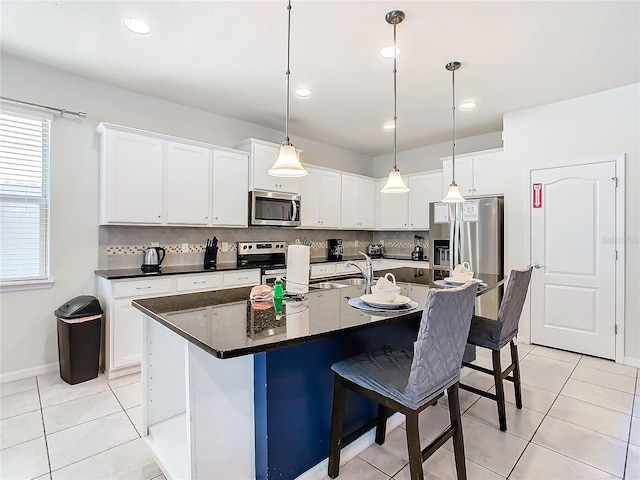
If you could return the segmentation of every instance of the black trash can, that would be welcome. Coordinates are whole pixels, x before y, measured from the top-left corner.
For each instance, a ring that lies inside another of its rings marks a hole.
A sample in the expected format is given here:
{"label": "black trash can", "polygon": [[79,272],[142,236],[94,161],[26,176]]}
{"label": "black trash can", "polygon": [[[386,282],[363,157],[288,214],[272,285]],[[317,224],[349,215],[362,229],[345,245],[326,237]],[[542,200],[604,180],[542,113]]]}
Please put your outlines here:
{"label": "black trash can", "polygon": [[70,300],[56,310],[59,351],[60,374],[62,379],[70,384],[76,384],[98,377],[99,364],[102,316],[103,312],[97,298],[83,294]]}

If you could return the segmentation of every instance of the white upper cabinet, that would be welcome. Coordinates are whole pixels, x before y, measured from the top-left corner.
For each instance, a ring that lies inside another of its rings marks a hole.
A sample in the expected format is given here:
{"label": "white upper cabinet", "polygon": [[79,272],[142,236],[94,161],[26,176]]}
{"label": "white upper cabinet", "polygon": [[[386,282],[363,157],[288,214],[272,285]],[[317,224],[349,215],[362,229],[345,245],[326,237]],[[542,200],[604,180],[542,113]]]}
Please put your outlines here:
{"label": "white upper cabinet", "polygon": [[[261,190],[276,191],[294,193],[299,193],[299,178],[295,178],[275,177],[268,174],[268,170],[272,167],[278,156],[280,145],[273,143],[251,138],[249,138],[236,145],[235,148],[250,153],[249,172],[249,190]],[[296,149],[299,155],[303,150]]]}
{"label": "white upper cabinet", "polygon": [[114,223],[119,224],[161,224],[163,220],[163,144],[162,140],[121,131],[106,130],[101,123],[97,131],[101,134],[100,191],[100,224]]}
{"label": "white upper cabinet", "polygon": [[342,228],[361,229],[375,229],[375,206],[376,202],[375,187],[375,180],[353,175],[342,174],[342,183],[341,187],[342,201]]}
{"label": "white upper cabinet", "polygon": [[206,226],[209,222],[210,161],[211,149],[172,142],[166,142],[166,224],[201,225]]}
{"label": "white upper cabinet", "polygon": [[246,153],[203,143],[116,125],[101,123],[96,130],[101,136],[100,176],[100,224],[215,226],[247,226],[248,159]]}
{"label": "white upper cabinet", "polygon": [[[408,227],[408,216],[409,196],[409,192],[401,193],[384,193],[379,192],[386,183],[386,179],[376,181],[377,201],[377,228],[381,230],[406,230]],[[403,180],[406,185],[407,178],[403,175]]]}
{"label": "white upper cabinet", "polygon": [[211,225],[247,227],[248,223],[248,160],[246,155],[223,151],[213,151],[212,194],[212,216]]}
{"label": "white upper cabinet", "polygon": [[[472,196],[495,195],[504,193],[504,186],[506,181],[504,171],[504,154],[502,149],[483,151],[456,157],[455,168],[456,181],[463,196]],[[443,175],[442,182],[443,194],[447,193],[452,177],[452,162],[451,157],[443,158]]]}
{"label": "white upper cabinet", "polygon": [[301,212],[301,226],[309,228],[339,228],[341,217],[341,175],[337,172],[305,166],[308,172],[306,176],[300,178]]}
{"label": "white upper cabinet", "polygon": [[409,228],[412,230],[429,230],[429,203],[434,202],[442,201],[441,188],[443,182],[442,177],[442,172],[429,173],[410,175],[408,185],[410,190],[409,195]]}

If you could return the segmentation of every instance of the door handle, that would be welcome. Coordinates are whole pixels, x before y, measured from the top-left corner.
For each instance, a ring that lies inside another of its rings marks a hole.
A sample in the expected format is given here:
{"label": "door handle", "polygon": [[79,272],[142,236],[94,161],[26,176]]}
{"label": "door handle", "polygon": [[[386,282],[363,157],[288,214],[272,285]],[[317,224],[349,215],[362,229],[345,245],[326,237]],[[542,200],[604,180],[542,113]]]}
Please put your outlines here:
{"label": "door handle", "polygon": [[537,269],[543,268],[547,268],[546,267],[545,265],[541,265],[537,262],[533,264],[533,267]]}

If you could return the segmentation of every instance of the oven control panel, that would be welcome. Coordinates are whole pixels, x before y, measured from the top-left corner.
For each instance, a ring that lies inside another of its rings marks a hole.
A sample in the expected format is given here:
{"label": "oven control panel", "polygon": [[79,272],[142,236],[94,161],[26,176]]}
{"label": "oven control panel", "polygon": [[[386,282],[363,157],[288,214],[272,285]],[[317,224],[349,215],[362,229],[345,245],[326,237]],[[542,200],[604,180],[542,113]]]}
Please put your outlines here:
{"label": "oven control panel", "polygon": [[237,249],[238,255],[261,255],[275,253],[285,253],[286,249],[286,242],[280,241],[267,241],[263,242],[237,242]]}

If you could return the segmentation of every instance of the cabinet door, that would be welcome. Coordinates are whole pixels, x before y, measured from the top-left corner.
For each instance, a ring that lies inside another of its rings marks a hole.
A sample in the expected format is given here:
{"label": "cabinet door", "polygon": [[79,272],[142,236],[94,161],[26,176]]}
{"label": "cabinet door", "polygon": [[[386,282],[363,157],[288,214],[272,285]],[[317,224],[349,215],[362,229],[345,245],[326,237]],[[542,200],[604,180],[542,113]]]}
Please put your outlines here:
{"label": "cabinet door", "polygon": [[474,155],[473,160],[473,165],[474,195],[494,195],[504,193],[506,181],[504,171],[504,152],[491,152],[484,154]]}
{"label": "cabinet door", "polygon": [[213,154],[212,197],[212,214],[211,225],[217,225],[248,227],[248,160],[246,156],[237,153],[215,150]]}
{"label": "cabinet door", "polygon": [[321,196],[320,192],[321,178],[321,171],[317,169],[307,168],[308,174],[300,179],[301,211],[301,226],[311,228],[317,228],[321,226],[320,207]]}
{"label": "cabinet door", "polygon": [[442,173],[438,173],[414,175],[409,177],[409,227],[414,230],[429,230],[429,202],[441,201]]}
{"label": "cabinet door", "polygon": [[341,175],[336,172],[322,170],[320,176],[320,195],[318,199],[321,213],[320,217],[321,227],[326,228],[339,228],[341,224]]}
{"label": "cabinet door", "polygon": [[132,365],[136,365],[141,362],[142,346],[142,312],[133,307],[130,299],[123,299],[115,300],[113,304],[113,311],[111,314],[111,342],[110,369],[115,369]]}
{"label": "cabinet door", "polygon": [[171,224],[194,225],[207,225],[209,221],[210,161],[210,149],[171,142],[166,143],[166,223]]}
{"label": "cabinet door", "polygon": [[252,146],[252,189],[261,189],[265,190],[298,193],[299,189],[299,178],[293,178],[275,177],[268,174],[268,170],[272,167],[276,160],[279,152],[279,145],[275,144],[269,145],[254,143]]}
{"label": "cabinet door", "polygon": [[[456,182],[462,195],[467,196],[473,195],[473,157],[465,157],[461,158],[456,158],[456,162],[455,164],[456,170],[455,174],[456,178]],[[452,180],[452,159],[448,159],[443,161],[442,183],[443,187],[442,195],[444,197],[447,193]]]}
{"label": "cabinet door", "polygon": [[358,218],[358,228],[369,229],[375,228],[375,207],[376,203],[375,198],[375,181],[373,180],[362,178],[358,178],[358,194],[357,201],[354,205],[356,209]]}
{"label": "cabinet door", "polygon": [[163,142],[158,139],[130,133],[111,131],[106,133],[107,137],[102,160],[105,164],[103,170],[106,177],[103,181],[104,192],[102,192],[103,212],[102,224],[116,223],[143,224],[162,224],[163,192]]}
{"label": "cabinet door", "polygon": [[[378,228],[389,230],[406,230],[408,227],[408,201],[409,197],[408,192],[402,193],[383,193],[379,191],[384,185],[386,180],[377,182],[376,186],[378,199]],[[406,178],[402,179],[406,182]]]}
{"label": "cabinet door", "polygon": [[358,228],[359,221],[359,203],[358,199],[359,195],[358,189],[359,185],[359,178],[354,176],[343,174],[341,182],[341,224],[342,228]]}

